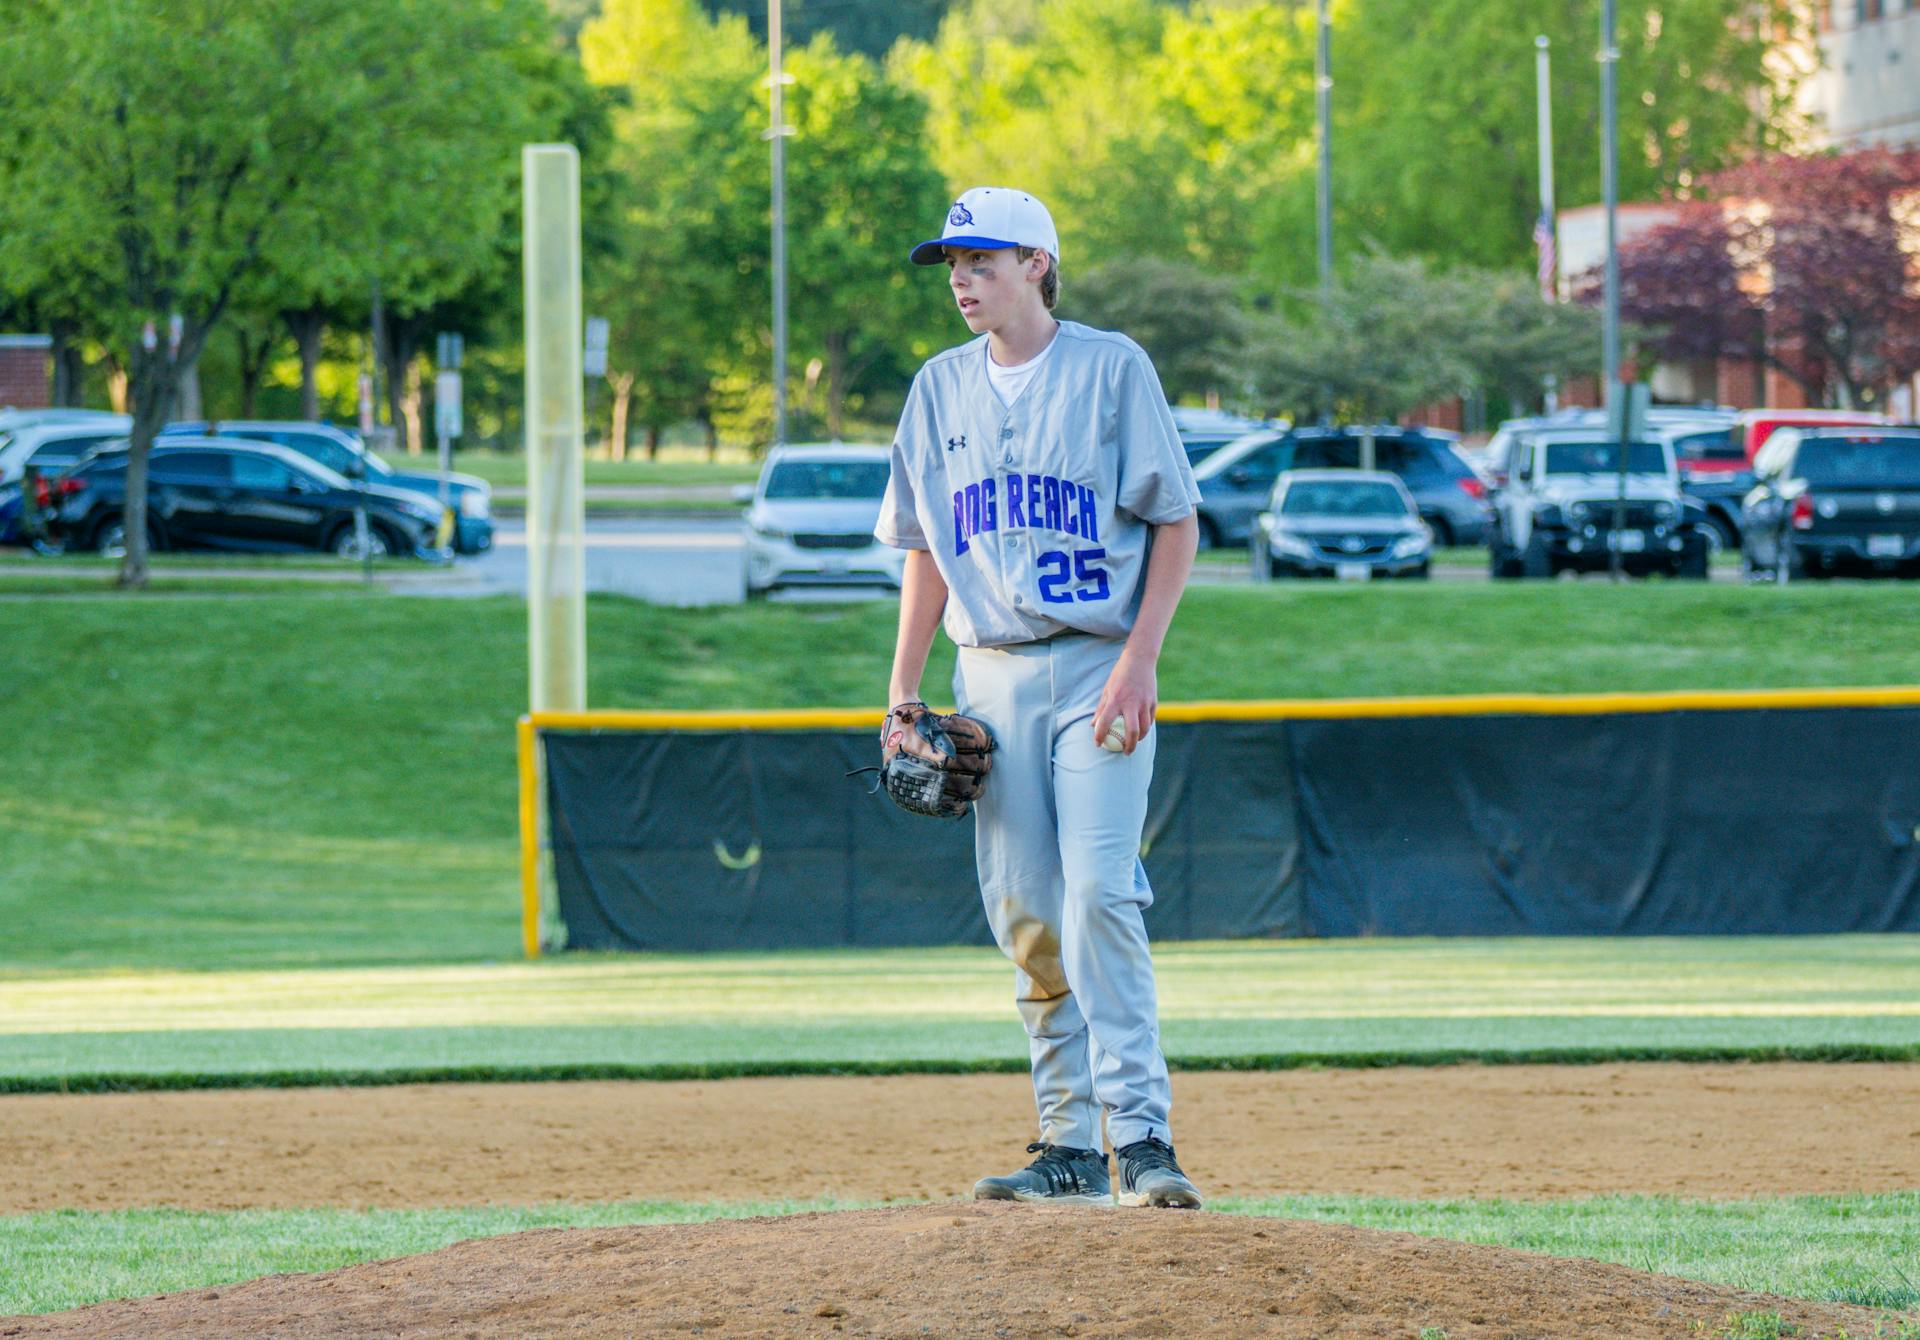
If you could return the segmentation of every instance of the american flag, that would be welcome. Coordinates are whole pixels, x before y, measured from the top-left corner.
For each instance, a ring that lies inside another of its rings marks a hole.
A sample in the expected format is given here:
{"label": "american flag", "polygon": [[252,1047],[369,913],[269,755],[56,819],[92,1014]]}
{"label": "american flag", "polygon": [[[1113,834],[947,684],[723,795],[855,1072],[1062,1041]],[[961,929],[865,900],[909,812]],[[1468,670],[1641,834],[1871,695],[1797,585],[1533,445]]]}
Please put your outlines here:
{"label": "american flag", "polygon": [[1557,259],[1555,233],[1552,218],[1543,210],[1536,218],[1532,236],[1538,252],[1537,277],[1543,301],[1554,303],[1557,297]]}

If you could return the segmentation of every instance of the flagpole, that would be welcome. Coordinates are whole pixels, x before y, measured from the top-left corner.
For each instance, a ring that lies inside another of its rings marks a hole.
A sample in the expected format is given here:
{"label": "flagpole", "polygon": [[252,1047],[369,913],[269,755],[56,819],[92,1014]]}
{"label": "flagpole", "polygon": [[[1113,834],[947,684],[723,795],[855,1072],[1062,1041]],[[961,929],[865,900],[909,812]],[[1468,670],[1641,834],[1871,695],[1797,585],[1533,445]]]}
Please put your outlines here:
{"label": "flagpole", "polygon": [[[1537,115],[1539,170],[1540,215],[1536,227],[1539,252],[1538,277],[1544,300],[1551,303],[1557,300],[1557,225],[1553,165],[1553,136],[1551,112],[1550,41],[1544,34],[1536,37]],[[1549,414],[1557,409],[1557,377],[1549,373],[1543,383],[1543,409]]]}

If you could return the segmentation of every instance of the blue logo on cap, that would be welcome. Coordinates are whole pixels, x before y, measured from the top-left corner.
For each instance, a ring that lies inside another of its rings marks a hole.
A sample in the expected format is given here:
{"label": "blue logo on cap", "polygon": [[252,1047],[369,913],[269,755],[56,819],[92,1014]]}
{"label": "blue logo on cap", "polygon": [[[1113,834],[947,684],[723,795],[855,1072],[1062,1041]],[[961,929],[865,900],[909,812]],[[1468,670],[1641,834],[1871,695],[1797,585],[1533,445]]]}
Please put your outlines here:
{"label": "blue logo on cap", "polygon": [[956,202],[950,211],[948,218],[949,226],[956,227],[974,224],[974,218],[962,202]]}

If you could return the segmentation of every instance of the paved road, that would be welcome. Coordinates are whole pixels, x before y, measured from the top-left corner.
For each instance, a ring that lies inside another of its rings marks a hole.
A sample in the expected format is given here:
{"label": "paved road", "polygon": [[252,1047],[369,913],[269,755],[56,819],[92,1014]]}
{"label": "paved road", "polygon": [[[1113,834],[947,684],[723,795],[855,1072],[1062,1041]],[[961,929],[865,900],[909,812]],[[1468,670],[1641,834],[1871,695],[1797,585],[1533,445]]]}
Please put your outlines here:
{"label": "paved road", "polygon": [[[585,570],[588,591],[621,594],[657,603],[682,606],[739,603],[745,599],[744,556],[736,517],[589,519]],[[502,521],[496,532],[496,548],[488,555],[458,561],[453,571],[387,581],[393,589],[425,595],[525,595],[527,576],[526,532],[522,523]],[[1203,562],[1196,566],[1193,579],[1196,584],[1235,584],[1249,580],[1244,563]],[[779,593],[775,599],[800,601],[890,597],[885,589]],[[1434,580],[1450,582],[1487,582],[1484,564],[1448,564],[1435,568]],[[1716,581],[1740,581],[1739,569],[1721,566],[1712,572]],[[1583,579],[1607,581],[1603,573]]]}
{"label": "paved road", "polygon": [[[622,594],[656,603],[681,606],[738,603],[745,599],[744,560],[737,520],[598,520],[588,519],[584,577],[589,592]],[[503,522],[496,526],[494,549],[485,555],[458,560],[453,573],[424,576],[416,583],[396,582],[393,589],[409,593],[443,595],[526,595],[528,575],[528,552],[525,525]]]}

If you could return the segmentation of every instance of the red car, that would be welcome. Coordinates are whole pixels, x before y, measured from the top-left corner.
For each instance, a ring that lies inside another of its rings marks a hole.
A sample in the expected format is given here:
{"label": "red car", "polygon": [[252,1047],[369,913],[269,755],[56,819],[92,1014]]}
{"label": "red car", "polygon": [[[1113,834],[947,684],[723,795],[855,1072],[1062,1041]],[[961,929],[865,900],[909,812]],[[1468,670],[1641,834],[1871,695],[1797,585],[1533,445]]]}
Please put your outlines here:
{"label": "red car", "polygon": [[1710,477],[1751,471],[1755,457],[1768,438],[1778,428],[1787,426],[1808,428],[1887,425],[1895,422],[1883,414],[1863,411],[1769,408],[1763,407],[1740,412],[1728,433],[1725,447],[1700,453],[1676,445],[1684,473],[1690,478]]}

